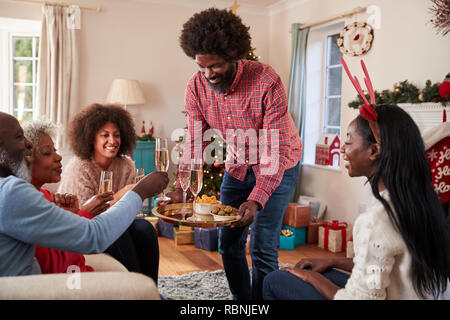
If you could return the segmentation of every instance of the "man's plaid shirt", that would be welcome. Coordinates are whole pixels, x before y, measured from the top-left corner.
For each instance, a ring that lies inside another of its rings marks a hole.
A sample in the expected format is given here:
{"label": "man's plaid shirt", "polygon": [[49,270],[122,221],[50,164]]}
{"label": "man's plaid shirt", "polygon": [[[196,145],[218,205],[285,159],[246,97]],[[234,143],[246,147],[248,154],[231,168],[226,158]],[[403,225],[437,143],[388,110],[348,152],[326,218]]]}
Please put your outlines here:
{"label": "man's plaid shirt", "polygon": [[[232,176],[242,182],[245,178],[248,166],[252,167],[256,177],[256,185],[247,199],[256,201],[263,207],[272,193],[281,182],[284,171],[295,166],[301,158],[302,146],[296,127],[287,109],[287,100],[285,91],[280,78],[270,66],[255,61],[243,60],[238,60],[236,76],[229,90],[224,94],[212,89],[200,71],[193,75],[188,83],[185,96],[185,107],[188,117],[188,132],[181,161],[186,161],[192,157],[192,153],[200,155],[211,140],[203,135],[207,129],[215,129],[216,133],[227,143],[227,158],[225,162],[225,169]],[[245,141],[245,153],[237,153],[239,128],[245,133],[253,131],[256,135],[249,134]],[[194,143],[195,136],[202,137],[203,143]],[[266,136],[266,140],[261,140],[261,136]],[[249,145],[259,147],[250,149]],[[181,186],[177,180],[177,187]],[[267,144],[261,142],[267,140]],[[259,155],[256,154],[259,148]]]}

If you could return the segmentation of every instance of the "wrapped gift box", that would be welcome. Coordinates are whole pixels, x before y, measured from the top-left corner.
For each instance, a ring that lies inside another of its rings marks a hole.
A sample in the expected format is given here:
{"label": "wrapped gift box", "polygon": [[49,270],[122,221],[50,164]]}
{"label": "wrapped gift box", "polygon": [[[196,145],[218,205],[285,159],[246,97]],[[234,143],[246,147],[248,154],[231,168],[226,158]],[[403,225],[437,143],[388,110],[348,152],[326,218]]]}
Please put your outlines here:
{"label": "wrapped gift box", "polygon": [[323,220],[310,220],[309,224],[307,228],[307,239],[306,243],[309,244],[317,244],[318,242],[318,230],[319,226],[323,223]]}
{"label": "wrapped gift box", "polygon": [[349,258],[353,258],[354,256],[354,252],[353,241],[351,238],[347,243],[346,253],[346,257]]}
{"label": "wrapped gift box", "polygon": [[295,247],[295,234],[292,234],[292,235],[288,237],[281,235],[280,236],[280,243],[279,247],[280,249],[289,250],[293,250]]}
{"label": "wrapped gift box", "polygon": [[178,227],[180,231],[194,231],[194,227],[190,226],[179,225],[179,227]]}
{"label": "wrapped gift box", "polygon": [[318,229],[318,246],[322,248],[326,249],[332,252],[339,252],[346,251],[346,244],[351,236],[351,228],[349,228],[347,223],[343,222],[339,222],[338,220],[333,220],[332,222],[324,221]]}
{"label": "wrapped gift box", "polygon": [[302,227],[306,227],[309,225],[310,217],[310,213],[311,207],[309,206],[296,203],[289,203],[285,212],[282,224],[285,225],[296,228]]}
{"label": "wrapped gift box", "polygon": [[284,225],[283,224],[282,229],[287,229],[292,231],[295,237],[295,241],[294,242],[295,246],[303,244],[307,243],[306,242],[306,227],[296,228],[290,226]]}
{"label": "wrapped gift box", "polygon": [[160,220],[157,222],[158,232],[159,236],[168,238],[173,239],[174,239],[174,225],[170,223]]}
{"label": "wrapped gift box", "polygon": [[194,228],[194,244],[196,248],[198,248],[210,251],[216,251],[218,248],[218,229],[216,228]]}
{"label": "wrapped gift box", "polygon": [[174,236],[175,244],[178,245],[190,244],[194,244],[194,231],[183,231],[178,228],[180,227],[175,227],[174,230]]}

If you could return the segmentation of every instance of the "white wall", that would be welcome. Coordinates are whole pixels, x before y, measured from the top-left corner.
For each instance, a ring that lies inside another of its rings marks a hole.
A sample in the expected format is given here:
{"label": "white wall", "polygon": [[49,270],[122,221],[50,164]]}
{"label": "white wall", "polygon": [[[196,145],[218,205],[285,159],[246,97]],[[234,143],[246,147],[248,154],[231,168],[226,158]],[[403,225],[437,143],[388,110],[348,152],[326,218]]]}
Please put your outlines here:
{"label": "white wall", "polygon": [[[432,17],[426,12],[431,2],[420,0],[376,0],[368,1],[346,0],[315,0],[313,1],[300,1],[299,5],[289,10],[272,16],[271,20],[269,62],[280,74],[284,83],[288,83],[291,49],[289,28],[292,23],[308,23],[324,19],[359,6],[376,5],[381,8],[381,28],[375,31],[375,37],[371,51],[363,57],[369,71],[375,89],[391,89],[394,83],[407,79],[422,88],[428,78],[434,82],[442,81],[450,68],[450,38],[437,35],[428,22]],[[353,222],[357,215],[371,201],[370,186],[364,184],[365,178],[349,178],[345,169],[335,171],[309,166],[302,169],[301,193],[317,197],[328,204],[327,218]],[[343,72],[341,125],[344,138],[348,123],[357,115],[357,112],[346,105],[356,97],[356,92]],[[360,58],[345,56],[350,69],[362,80],[362,73],[359,63]],[[347,18],[346,22],[353,21]]]}

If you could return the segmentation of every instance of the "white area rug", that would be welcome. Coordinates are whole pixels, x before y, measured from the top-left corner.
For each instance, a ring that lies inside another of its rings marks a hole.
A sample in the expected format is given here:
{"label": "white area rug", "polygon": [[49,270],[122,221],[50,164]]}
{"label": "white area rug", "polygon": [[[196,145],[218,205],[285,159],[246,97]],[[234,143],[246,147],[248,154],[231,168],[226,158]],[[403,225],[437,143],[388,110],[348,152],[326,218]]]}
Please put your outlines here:
{"label": "white area rug", "polygon": [[[197,272],[176,276],[160,276],[158,279],[158,289],[160,294],[167,300],[232,300],[232,295],[229,289],[224,269],[210,272],[206,271],[202,272]],[[293,266],[291,265],[285,264],[279,267]]]}
{"label": "white area rug", "polygon": [[228,286],[228,284],[224,270],[217,270],[210,272],[197,272],[176,276],[160,276],[158,279],[158,286],[159,292],[166,300],[232,300],[232,296]]}

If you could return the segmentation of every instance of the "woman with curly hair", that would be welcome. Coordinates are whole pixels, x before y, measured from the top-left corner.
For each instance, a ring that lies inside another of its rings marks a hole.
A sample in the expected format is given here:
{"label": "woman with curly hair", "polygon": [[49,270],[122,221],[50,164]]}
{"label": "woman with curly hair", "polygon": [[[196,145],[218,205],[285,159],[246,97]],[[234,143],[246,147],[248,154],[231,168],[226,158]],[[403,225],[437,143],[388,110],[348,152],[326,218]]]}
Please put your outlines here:
{"label": "woman with curly hair", "polygon": [[[221,228],[220,240],[223,263],[230,289],[235,299],[262,299],[262,282],[266,274],[278,268],[278,254],[277,249],[283,216],[297,180],[302,147],[296,127],[287,109],[287,99],[284,87],[278,74],[268,65],[258,62],[243,59],[251,49],[251,39],[248,27],[243,24],[240,18],[229,11],[212,8],[193,15],[184,25],[180,38],[180,44],[185,53],[197,63],[199,71],[192,76],[188,83],[185,98],[185,106],[188,116],[188,128],[191,139],[185,142],[182,162],[189,163],[192,149],[201,151],[202,146],[194,146],[194,140],[198,133],[195,129],[199,123],[203,133],[211,127],[228,139],[227,132],[264,132],[267,154],[256,157],[254,153],[241,154],[232,147],[227,149],[230,160],[225,165],[226,170],[221,187],[220,201],[224,204],[239,208],[239,220],[228,227]],[[250,275],[245,252],[248,229],[252,222],[250,245],[252,261],[252,282],[250,282]],[[182,202],[182,191],[177,180],[177,190],[170,194],[173,202]],[[244,149],[253,150],[258,143],[249,138]],[[227,141],[228,148],[232,145]]]}
{"label": "woman with curly hair", "polygon": [[[136,144],[136,137],[133,120],[129,112],[117,105],[110,105],[92,104],[74,116],[69,125],[68,134],[70,146],[75,155],[63,170],[62,179],[58,189],[59,193],[77,194],[81,205],[99,193],[99,187],[101,170],[113,171],[113,184],[114,200],[110,201],[110,206],[119,200],[128,191],[132,188],[135,182],[136,170],[133,162],[125,156],[133,150]],[[136,219],[125,233],[110,247],[105,251],[124,264],[129,271],[139,272],[148,275],[157,283],[159,263],[159,250],[156,232],[152,225],[143,219]]]}

